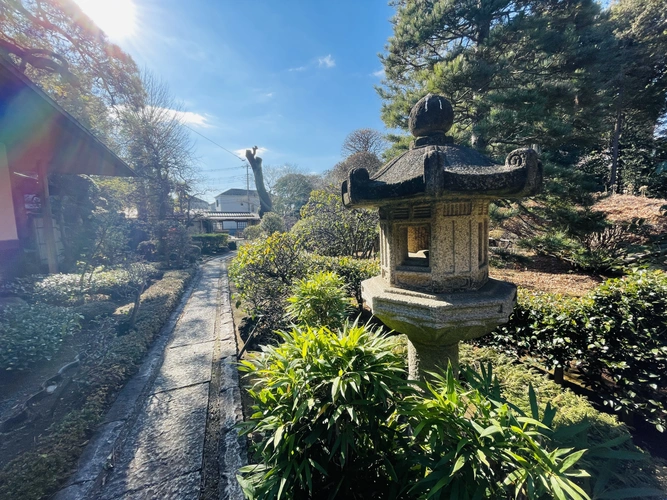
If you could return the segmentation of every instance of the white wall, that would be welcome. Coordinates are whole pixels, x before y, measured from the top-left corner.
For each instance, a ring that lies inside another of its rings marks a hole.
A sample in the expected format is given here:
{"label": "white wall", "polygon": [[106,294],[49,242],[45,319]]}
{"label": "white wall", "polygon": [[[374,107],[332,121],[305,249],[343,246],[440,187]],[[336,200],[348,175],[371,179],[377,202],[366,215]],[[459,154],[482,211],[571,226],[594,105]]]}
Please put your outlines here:
{"label": "white wall", "polygon": [[250,206],[248,206],[248,197],[243,195],[218,195],[216,198],[215,211],[224,212],[251,212],[258,213],[260,206],[259,196],[250,194]]}

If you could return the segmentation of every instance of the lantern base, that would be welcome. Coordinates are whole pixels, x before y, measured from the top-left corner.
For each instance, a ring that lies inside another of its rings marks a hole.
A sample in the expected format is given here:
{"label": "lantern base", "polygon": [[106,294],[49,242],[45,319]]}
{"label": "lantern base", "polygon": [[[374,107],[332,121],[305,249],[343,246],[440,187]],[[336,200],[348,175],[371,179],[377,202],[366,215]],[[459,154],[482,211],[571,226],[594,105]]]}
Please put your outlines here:
{"label": "lantern base", "polygon": [[492,331],[495,327],[508,321],[516,300],[516,286],[509,283],[491,279],[479,290],[467,292],[438,294],[430,294],[392,287],[382,278],[378,276],[362,282],[362,296],[374,314],[386,325],[396,331],[407,335],[410,341],[409,349],[410,371],[411,378],[418,378],[425,372],[440,368],[446,369],[448,361],[452,363],[454,369],[458,368],[458,342],[479,337]]}

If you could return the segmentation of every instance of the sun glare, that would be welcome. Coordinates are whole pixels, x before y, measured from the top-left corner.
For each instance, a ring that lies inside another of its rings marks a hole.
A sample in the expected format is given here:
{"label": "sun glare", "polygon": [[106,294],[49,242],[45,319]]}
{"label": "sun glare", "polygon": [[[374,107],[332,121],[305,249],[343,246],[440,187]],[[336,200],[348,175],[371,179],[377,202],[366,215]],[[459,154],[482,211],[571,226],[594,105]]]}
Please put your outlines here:
{"label": "sun glare", "polygon": [[136,28],[136,6],[133,0],[75,0],[86,15],[112,40],[117,41],[131,37],[134,33]]}

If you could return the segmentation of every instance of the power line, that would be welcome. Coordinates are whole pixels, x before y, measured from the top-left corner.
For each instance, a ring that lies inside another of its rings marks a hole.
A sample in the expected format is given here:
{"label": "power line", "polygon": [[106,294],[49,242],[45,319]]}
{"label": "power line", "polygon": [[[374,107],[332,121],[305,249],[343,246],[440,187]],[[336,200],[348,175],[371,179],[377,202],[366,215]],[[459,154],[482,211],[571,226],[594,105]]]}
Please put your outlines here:
{"label": "power line", "polygon": [[190,127],[184,123],[183,122],[183,126],[205,139],[207,140],[218,147],[232,155],[243,162],[247,161],[246,160],[237,155],[233,152],[222,146],[216,142]]}

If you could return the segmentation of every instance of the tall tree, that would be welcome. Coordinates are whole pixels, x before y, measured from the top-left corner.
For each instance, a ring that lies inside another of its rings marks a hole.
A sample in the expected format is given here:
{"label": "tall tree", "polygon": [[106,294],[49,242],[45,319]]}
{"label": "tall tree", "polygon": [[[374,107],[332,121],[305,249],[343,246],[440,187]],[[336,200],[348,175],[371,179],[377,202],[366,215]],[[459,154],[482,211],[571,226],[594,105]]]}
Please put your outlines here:
{"label": "tall tree", "polygon": [[144,93],[139,104],[124,107],[119,110],[121,153],[124,158],[133,165],[139,177],[136,187],[135,198],[140,219],[163,221],[173,212],[174,194],[175,185],[192,185],[195,177],[195,161],[192,142],[180,115],[181,108],[171,95],[166,85],[149,73],[143,73],[142,78]]}
{"label": "tall tree", "polygon": [[630,149],[636,149],[637,139],[650,149],[659,118],[667,112],[667,11],[662,0],[620,0],[612,4],[610,9],[616,43],[615,52],[608,54],[609,90],[611,94],[613,114],[613,129],[611,143],[611,163],[609,179],[609,186],[617,185],[619,161],[621,156],[622,136],[625,129],[634,129],[627,142],[635,146]]}
{"label": "tall tree", "polygon": [[277,213],[284,217],[289,217],[298,218],[301,208],[308,202],[310,195],[314,188],[314,183],[312,177],[302,174],[295,173],[288,174],[279,178],[274,187],[274,208]]}
{"label": "tall tree", "polygon": [[108,128],[108,106],[124,105],[141,97],[142,91],[138,69],[131,57],[109,41],[105,35],[81,10],[73,0],[5,0],[0,3],[0,56],[11,60],[57,102],[85,125],[98,134],[103,134]]}
{"label": "tall tree", "polygon": [[342,156],[347,157],[357,153],[370,153],[380,158],[388,145],[386,139],[379,131],[369,128],[356,129],[345,137],[341,150]]}
{"label": "tall tree", "polygon": [[598,95],[590,83],[593,77],[591,69],[604,35],[597,29],[601,16],[599,6],[592,0],[485,0],[475,1],[433,0],[429,1],[397,0],[393,35],[382,58],[386,74],[385,85],[377,90],[384,101],[383,118],[387,126],[407,129],[407,116],[412,105],[428,91],[442,94],[451,101],[455,111],[455,124],[452,131],[459,141],[468,141],[479,150],[502,151],[520,146],[535,144],[558,151],[563,143],[578,145],[587,143],[599,135],[596,114]]}

